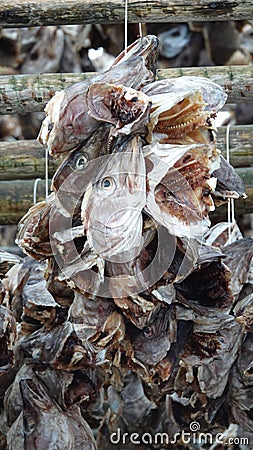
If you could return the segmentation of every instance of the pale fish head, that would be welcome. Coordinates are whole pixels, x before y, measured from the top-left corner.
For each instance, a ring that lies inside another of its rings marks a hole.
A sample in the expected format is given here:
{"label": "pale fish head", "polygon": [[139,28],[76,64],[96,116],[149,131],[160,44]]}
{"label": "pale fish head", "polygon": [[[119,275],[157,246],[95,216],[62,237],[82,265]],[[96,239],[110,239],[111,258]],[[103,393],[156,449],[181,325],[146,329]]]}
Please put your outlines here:
{"label": "pale fish head", "polygon": [[100,159],[101,167],[95,178],[89,186],[84,196],[82,204],[82,218],[87,234],[88,241],[92,248],[103,258],[112,260],[117,262],[128,261],[137,256],[140,252],[142,244],[142,211],[146,202],[146,186],[144,157],[141,150],[140,140],[137,136],[129,140],[126,151],[109,155]]}

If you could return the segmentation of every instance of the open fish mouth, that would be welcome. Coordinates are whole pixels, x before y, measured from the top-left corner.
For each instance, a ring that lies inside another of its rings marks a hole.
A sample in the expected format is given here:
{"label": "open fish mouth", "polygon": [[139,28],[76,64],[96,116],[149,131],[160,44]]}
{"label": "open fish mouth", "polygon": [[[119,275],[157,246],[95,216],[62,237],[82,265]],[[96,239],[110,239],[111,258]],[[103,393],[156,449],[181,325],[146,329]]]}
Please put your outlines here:
{"label": "open fish mouth", "polygon": [[142,246],[142,233],[143,221],[140,209],[127,207],[113,212],[104,223],[95,220],[94,221],[92,215],[90,223],[88,225],[87,238],[90,245],[100,256],[107,260],[114,262],[127,262],[135,258],[140,254]]}

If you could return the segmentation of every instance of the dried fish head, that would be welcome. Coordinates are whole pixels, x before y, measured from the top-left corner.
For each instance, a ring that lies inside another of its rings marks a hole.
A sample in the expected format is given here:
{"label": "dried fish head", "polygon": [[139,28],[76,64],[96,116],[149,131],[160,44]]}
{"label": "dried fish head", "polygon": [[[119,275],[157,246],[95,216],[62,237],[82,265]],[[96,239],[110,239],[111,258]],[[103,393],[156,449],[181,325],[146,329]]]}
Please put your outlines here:
{"label": "dried fish head", "polygon": [[108,155],[105,159],[96,177],[89,186],[85,193],[82,204],[82,218],[87,235],[87,239],[90,246],[101,256],[106,259],[119,258],[119,262],[123,258],[131,259],[139,253],[141,249],[142,239],[142,211],[146,202],[145,169],[144,157],[141,150],[141,143],[139,137],[133,137],[128,141],[125,152]]}
{"label": "dried fish head", "polygon": [[89,88],[87,94],[87,105],[89,110],[89,114],[97,120],[111,123],[117,128],[113,130],[113,134],[121,133],[125,135],[138,133],[145,136],[147,133],[147,127],[151,105],[149,98],[143,92],[121,85],[117,85],[106,83],[93,83]]}
{"label": "dried fish head", "polygon": [[156,221],[166,227],[171,234],[181,237],[185,237],[192,238],[203,234],[210,224],[208,213],[214,209],[214,206],[211,194],[216,184],[216,179],[211,177],[210,173],[211,161],[210,162],[212,150],[207,146],[198,144],[178,146],[179,147],[155,144],[156,145],[147,147],[147,154],[146,158],[148,187],[147,188],[147,201],[146,210]]}
{"label": "dried fish head", "polygon": [[[4,250],[0,250],[0,278],[3,277],[10,268],[11,267],[16,264],[20,262],[21,258],[18,255],[10,253]],[[1,300],[0,302],[1,304]]]}
{"label": "dried fish head", "polygon": [[141,331],[137,335],[133,340],[133,345],[135,358],[139,360],[144,364],[155,365],[165,357],[171,345],[171,343],[176,341],[176,320],[174,306],[175,305],[164,308],[161,308],[159,312],[153,317],[148,325]]}
{"label": "dried fish head", "polygon": [[85,170],[88,164],[91,160],[107,154],[108,152],[108,142],[110,127],[105,124],[103,124],[95,131],[85,143],[84,145],[73,151],[64,159],[54,174],[52,181],[52,188],[56,195],[60,189],[63,190],[63,185],[67,179],[69,180],[68,185],[64,184],[65,189],[64,192],[66,198],[71,194],[75,196],[77,188],[81,182],[81,178],[87,177]]}
{"label": "dried fish head", "polygon": [[63,56],[64,46],[64,33],[62,29],[56,26],[43,27],[43,26],[38,29],[36,39],[31,51],[27,53],[26,57],[21,67],[22,73],[37,74],[42,72],[45,73],[59,72],[61,60]]}
{"label": "dried fish head", "polygon": [[223,255],[217,248],[201,245],[202,250],[200,254],[199,263],[197,262],[194,271],[191,272],[187,278],[176,284],[176,289],[189,301],[194,305],[195,303],[212,308],[219,308],[230,309],[234,300],[234,297],[229,285],[231,276],[231,273],[227,266],[222,261]]}
{"label": "dried fish head", "polygon": [[244,238],[236,241],[221,248],[224,255],[226,255],[224,262],[231,272],[230,287],[232,291],[236,300],[243,287],[249,280],[250,270],[252,266],[253,256],[253,238]]}
{"label": "dried fish head", "polygon": [[[186,77],[188,76],[151,83],[142,90],[150,97],[152,104],[150,119],[150,132],[157,134],[158,141],[166,143],[188,144],[192,142],[210,143],[214,140],[212,132],[207,142],[204,134],[197,131],[208,129],[213,130],[214,126],[211,122],[211,117],[222,107],[226,100],[227,96],[222,88],[218,85],[203,77]],[[148,138],[152,143],[152,133]]]}
{"label": "dried fish head", "polygon": [[14,364],[14,356],[13,349],[16,339],[17,339],[16,322],[12,314],[5,306],[1,305],[0,308],[0,376],[6,373]]}
{"label": "dried fish head", "polygon": [[77,336],[71,323],[67,321],[63,325],[53,328],[50,332],[44,327],[34,332],[23,340],[21,345],[26,355],[33,359],[36,362],[47,365],[54,369],[71,371],[94,366],[94,351],[89,341],[81,342]]}
{"label": "dried fish head", "polygon": [[12,450],[19,448],[21,450],[28,448],[39,448],[42,450],[52,450],[57,447],[66,448],[73,450],[79,447],[81,440],[83,443],[83,448],[95,450],[96,445],[90,429],[87,424],[81,416],[79,410],[74,409],[70,409],[67,413],[62,410],[55,401],[50,398],[48,393],[44,387],[34,375],[33,378],[24,379],[20,381],[20,387],[23,404],[23,410],[10,429],[7,436],[8,447]]}
{"label": "dried fish head", "polygon": [[[63,91],[58,91],[48,103],[45,109],[47,115],[43,122],[38,138],[40,142],[47,146],[51,155],[72,150],[85,140],[97,129],[101,123],[89,115],[86,100],[86,96],[89,86],[93,83],[117,83],[137,89],[143,84],[143,80],[149,80],[154,79],[154,74],[145,66],[149,64],[148,55],[151,55],[151,61],[157,49],[157,38],[143,40],[149,43],[144,50],[144,56],[134,56],[128,55],[117,63],[104,73],[96,75],[89,80],[74,84]],[[143,48],[138,45],[135,48],[138,54],[142,52]]]}
{"label": "dried fish head", "polygon": [[252,333],[253,329],[253,296],[252,292],[248,295],[247,295],[240,300],[236,305],[234,309],[235,320],[243,327],[244,331],[249,332],[247,333]]}
{"label": "dried fish head", "polygon": [[138,39],[127,47],[127,49],[120,53],[116,58],[112,66],[117,65],[121,62],[125,61],[134,56],[140,56],[144,58],[145,64],[148,69],[151,72],[147,78],[142,80],[142,84],[144,84],[152,81],[152,72],[155,76],[156,71],[156,67],[159,48],[159,39],[154,35],[147,35]]}
{"label": "dried fish head", "polygon": [[221,154],[220,159],[220,167],[213,172],[213,176],[217,178],[217,183],[214,193],[213,191],[213,195],[215,202],[215,204],[219,205],[227,201],[227,199],[232,198],[236,199],[241,198],[248,198],[245,192],[245,188],[243,180],[240,177],[235,170]]}
{"label": "dried fish head", "polygon": [[40,202],[31,207],[19,222],[16,242],[26,254],[40,261],[47,258],[52,255],[52,251],[50,243],[49,232],[49,222],[50,212],[54,204],[54,194],[51,194],[47,201]]}

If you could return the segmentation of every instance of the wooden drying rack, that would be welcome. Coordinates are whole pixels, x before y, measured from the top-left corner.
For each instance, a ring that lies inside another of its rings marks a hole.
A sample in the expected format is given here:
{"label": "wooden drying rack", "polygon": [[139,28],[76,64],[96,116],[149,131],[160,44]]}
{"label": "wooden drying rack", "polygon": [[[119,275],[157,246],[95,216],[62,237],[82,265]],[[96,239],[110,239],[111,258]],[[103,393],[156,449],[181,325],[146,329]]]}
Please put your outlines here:
{"label": "wooden drying rack", "polygon": [[[21,0],[0,0],[0,24],[2,28],[93,23],[124,23],[124,0],[113,0],[109,1],[99,0],[35,0],[31,1]],[[0,142],[0,224],[16,224],[33,202],[33,187],[35,178],[44,178],[45,155],[43,147],[36,141]],[[132,23],[210,21],[253,20],[253,0],[243,1],[213,1],[201,0],[189,2],[182,0],[157,0],[137,1],[128,0],[128,21]],[[55,92],[75,82],[86,79],[94,74],[65,74],[54,73],[35,75],[8,75],[0,76],[0,114],[11,114],[43,111],[45,105]],[[247,66],[231,66],[164,69],[158,70],[157,78],[162,79],[187,75],[205,76],[223,86],[228,95],[228,103],[253,103],[253,65]],[[248,196],[246,200],[236,201],[236,214],[253,213],[253,124],[243,126],[231,126],[230,132],[231,162],[245,182]],[[221,127],[217,134],[218,146],[225,155],[226,149],[226,127]],[[38,185],[37,200],[43,200],[45,193],[45,184],[42,180]],[[53,174],[59,161],[49,160],[49,177]],[[218,208],[217,213],[224,214],[224,208]]]}

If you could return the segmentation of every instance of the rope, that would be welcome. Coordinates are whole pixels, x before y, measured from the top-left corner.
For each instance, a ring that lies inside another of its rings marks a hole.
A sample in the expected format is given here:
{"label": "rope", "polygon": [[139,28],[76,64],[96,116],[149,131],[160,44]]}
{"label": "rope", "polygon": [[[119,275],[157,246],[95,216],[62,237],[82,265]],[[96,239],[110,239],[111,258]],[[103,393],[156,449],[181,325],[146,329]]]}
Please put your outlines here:
{"label": "rope", "polygon": [[[234,224],[235,220],[235,216],[234,199],[230,198],[229,197],[228,204],[228,212],[227,210],[228,218],[228,241],[229,245],[231,243],[231,239],[232,225]],[[226,158],[228,163],[230,163],[230,124],[227,125],[226,134]]]}
{"label": "rope", "polygon": [[37,187],[40,180],[41,182],[41,178],[37,178],[34,183],[33,194],[33,200],[34,206],[37,202]]}
{"label": "rope", "polygon": [[45,152],[45,198],[47,201],[48,195],[48,187],[49,183],[48,178],[48,151],[46,147]]}

